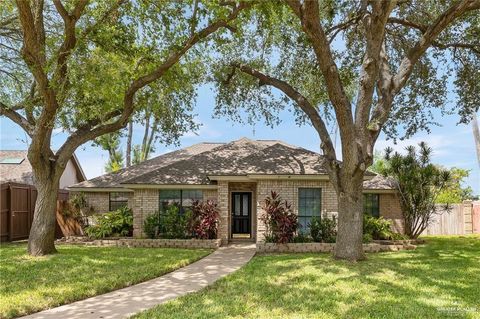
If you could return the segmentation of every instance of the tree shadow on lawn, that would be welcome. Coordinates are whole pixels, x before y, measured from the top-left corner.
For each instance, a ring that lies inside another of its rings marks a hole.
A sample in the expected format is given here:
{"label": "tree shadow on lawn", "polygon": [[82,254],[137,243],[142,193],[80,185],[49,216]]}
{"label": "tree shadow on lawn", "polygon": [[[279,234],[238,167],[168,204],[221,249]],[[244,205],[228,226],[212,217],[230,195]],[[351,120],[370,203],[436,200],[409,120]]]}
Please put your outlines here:
{"label": "tree shadow on lawn", "polygon": [[209,251],[203,250],[195,253],[179,249],[163,249],[112,247],[58,246],[58,254],[42,257],[33,257],[26,255],[26,244],[6,244],[1,247],[0,282],[0,318],[4,315],[9,317],[67,303],[124,287],[157,277],[181,267],[204,256]]}
{"label": "tree shadow on lawn", "polygon": [[[239,271],[221,280],[212,286],[198,293],[187,296],[159,307],[155,311],[144,313],[143,318],[165,318],[174,317],[205,318],[243,317],[258,318],[262,317],[277,318],[291,317],[302,318],[430,318],[472,317],[480,315],[480,308],[478,298],[480,294],[480,241],[473,242],[469,239],[443,241],[439,238],[414,251],[406,251],[368,255],[368,260],[357,263],[351,263],[333,260],[328,254],[293,254],[259,255]],[[458,311],[452,313],[445,310],[451,307],[459,307]]]}

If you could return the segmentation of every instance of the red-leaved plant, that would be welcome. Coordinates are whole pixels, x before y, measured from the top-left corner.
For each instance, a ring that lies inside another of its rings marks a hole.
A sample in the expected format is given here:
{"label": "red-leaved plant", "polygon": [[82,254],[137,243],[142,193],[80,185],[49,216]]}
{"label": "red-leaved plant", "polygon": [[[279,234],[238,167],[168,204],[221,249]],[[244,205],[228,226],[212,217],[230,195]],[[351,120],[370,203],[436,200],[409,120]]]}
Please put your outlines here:
{"label": "red-leaved plant", "polygon": [[266,240],[278,243],[286,243],[291,242],[297,230],[298,224],[298,220],[297,215],[294,214],[291,209],[291,205],[286,201],[282,201],[282,198],[274,191],[272,191],[270,196],[266,197],[263,207],[264,213],[261,217],[261,221],[266,225]]}
{"label": "red-leaved plant", "polygon": [[190,231],[194,234],[195,238],[202,239],[216,239],[219,220],[219,215],[216,202],[209,200],[205,201],[207,202],[197,201],[193,202],[192,207],[192,216],[190,224]]}

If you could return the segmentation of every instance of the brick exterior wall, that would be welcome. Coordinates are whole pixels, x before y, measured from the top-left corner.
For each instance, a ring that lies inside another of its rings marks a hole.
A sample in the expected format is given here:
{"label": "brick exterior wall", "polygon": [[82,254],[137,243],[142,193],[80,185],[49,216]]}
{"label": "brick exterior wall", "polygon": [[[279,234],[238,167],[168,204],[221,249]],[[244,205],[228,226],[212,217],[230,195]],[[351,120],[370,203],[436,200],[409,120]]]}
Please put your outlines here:
{"label": "brick exterior wall", "polygon": [[397,194],[393,193],[385,193],[379,195],[379,211],[381,216],[392,221],[392,230],[399,233],[404,233],[404,224],[402,211],[399,199]]}
{"label": "brick exterior wall", "polygon": [[[231,225],[231,193],[237,191],[252,191],[252,238],[258,243],[264,240],[265,225],[259,220],[263,213],[261,207],[266,196],[273,190],[279,193],[283,199],[291,203],[294,213],[298,214],[298,188],[322,188],[322,214],[335,215],[338,210],[336,193],[333,186],[328,180],[260,180],[256,182],[238,182],[218,181],[217,189],[203,190],[203,200],[211,199],[217,202],[220,215],[220,220],[218,232],[218,237],[224,245],[228,243]],[[133,211],[134,217],[134,237],[144,237],[143,228],[144,219],[151,213],[158,211],[159,197],[159,189],[142,189],[127,193],[129,198],[128,205]],[[397,194],[383,193],[379,195],[380,216],[393,221],[392,229],[403,234],[404,229],[402,213]],[[85,192],[88,205],[93,207],[96,213],[109,212],[109,192]],[[70,196],[76,193],[71,192]]]}
{"label": "brick exterior wall", "polygon": [[337,212],[337,199],[335,191],[332,184],[328,181],[302,180],[260,180],[257,184],[257,235],[256,242],[261,242],[264,240],[265,226],[260,219],[263,213],[261,206],[263,205],[263,200],[268,196],[269,196],[272,190],[277,192],[285,200],[292,204],[292,208],[294,213],[298,214],[298,188],[322,188],[321,202],[322,212],[323,213]]}
{"label": "brick exterior wall", "polygon": [[[109,192],[84,192],[84,193],[88,206],[92,208],[94,213],[104,213],[109,212],[109,198],[110,200]],[[125,194],[128,199],[128,207],[132,209],[133,207],[133,192],[125,192]],[[69,195],[70,198],[80,192],[70,192]]]}
{"label": "brick exterior wall", "polygon": [[229,189],[229,183],[226,181],[218,181],[218,188],[217,192],[218,198],[218,207],[220,215],[220,220],[218,230],[218,237],[222,242],[224,244],[228,243],[229,238],[228,234],[229,234]]}
{"label": "brick exterior wall", "polygon": [[134,191],[133,202],[133,207],[132,207],[134,219],[133,222],[134,226],[133,235],[135,237],[144,237],[143,226],[144,219],[149,215],[159,210],[159,193],[158,189],[140,189]]}

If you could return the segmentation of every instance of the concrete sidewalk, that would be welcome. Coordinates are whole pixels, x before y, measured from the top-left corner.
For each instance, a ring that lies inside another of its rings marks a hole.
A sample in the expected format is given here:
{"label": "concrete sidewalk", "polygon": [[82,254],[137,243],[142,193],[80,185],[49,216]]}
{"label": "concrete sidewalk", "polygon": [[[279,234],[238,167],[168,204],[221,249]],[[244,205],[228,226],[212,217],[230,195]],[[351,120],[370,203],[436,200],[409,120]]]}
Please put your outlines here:
{"label": "concrete sidewalk", "polygon": [[61,319],[65,318],[76,319],[94,319],[125,318],[134,314],[183,295],[197,291],[211,284],[220,278],[237,270],[248,262],[255,255],[255,244],[233,244],[225,247],[221,247],[210,255],[192,264],[160,277],[145,282],[108,293],[30,315],[22,318],[37,319]]}

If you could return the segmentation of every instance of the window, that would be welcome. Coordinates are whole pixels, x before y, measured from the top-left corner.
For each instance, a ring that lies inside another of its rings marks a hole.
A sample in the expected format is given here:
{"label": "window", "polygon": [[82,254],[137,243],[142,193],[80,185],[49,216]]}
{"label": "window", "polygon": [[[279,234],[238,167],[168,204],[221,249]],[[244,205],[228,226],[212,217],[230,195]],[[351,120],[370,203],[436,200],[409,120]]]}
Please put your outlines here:
{"label": "window", "polygon": [[21,164],[24,160],[24,158],[5,158],[0,160],[0,164]]}
{"label": "window", "polygon": [[378,218],[380,216],[379,211],[379,194],[364,194],[364,213]]}
{"label": "window", "polygon": [[182,213],[185,208],[190,208],[193,202],[197,200],[203,200],[203,192],[200,190],[161,190],[159,193],[159,207],[161,212],[164,212],[169,205],[176,204],[180,206]]}
{"label": "window", "polygon": [[111,192],[109,198],[109,211],[114,211],[120,208],[124,207],[128,205],[128,200],[127,193],[123,192]]}
{"label": "window", "polygon": [[321,213],[321,188],[298,188],[298,214],[299,230],[303,233],[308,232],[310,224],[312,217],[320,217]]}

